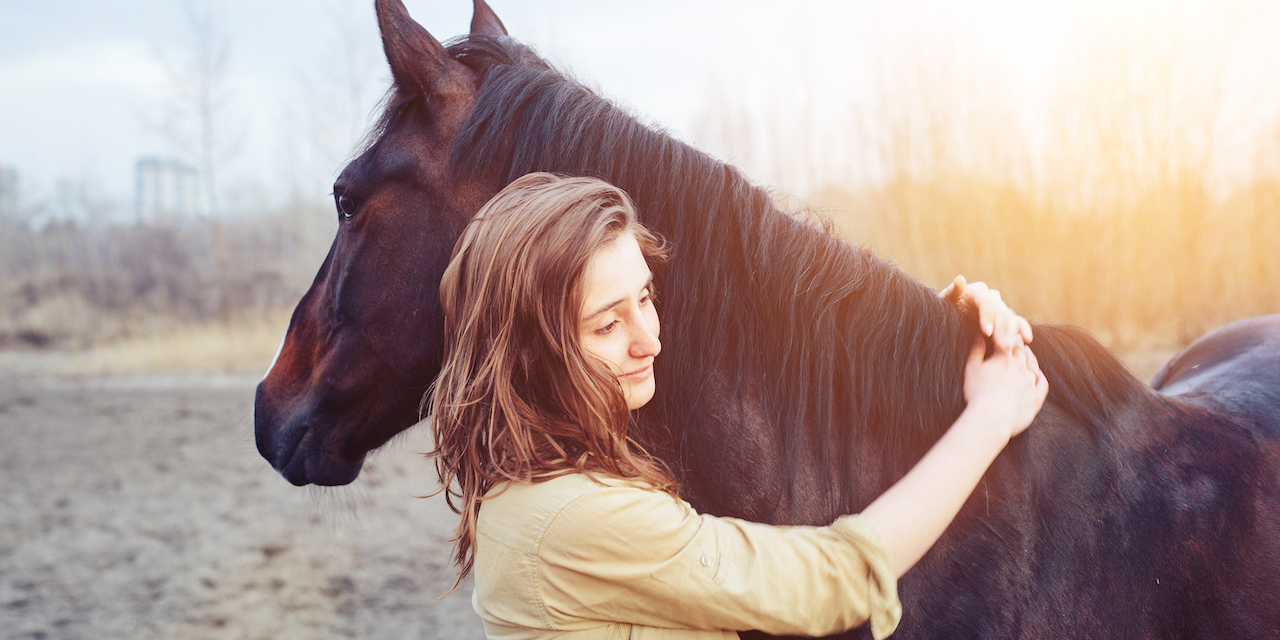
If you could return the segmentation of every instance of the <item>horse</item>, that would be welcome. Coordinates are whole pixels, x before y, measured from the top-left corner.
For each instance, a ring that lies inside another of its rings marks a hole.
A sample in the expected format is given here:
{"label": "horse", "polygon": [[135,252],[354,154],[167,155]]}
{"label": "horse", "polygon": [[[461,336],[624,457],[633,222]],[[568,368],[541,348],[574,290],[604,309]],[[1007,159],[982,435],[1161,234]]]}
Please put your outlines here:
{"label": "horse", "polygon": [[[558,71],[512,38],[484,0],[475,0],[470,34],[443,45],[410,17],[400,0],[376,0],[377,18],[394,83],[380,119],[333,187],[339,230],[312,286],[298,304],[276,358],[255,394],[257,449],[293,484],[345,484],[356,477],[366,454],[419,420],[418,406],[440,367],[442,320],[437,287],[457,236],[479,206],[514,178],[533,171],[601,177],[630,193],[645,224],[670,242],[670,265],[657,278],[664,328],[655,399],[636,414],[636,437],[671,468],[683,496],[702,512],[777,524],[821,524],[860,510],[910,468],[963,410],[962,364],[977,333],[976,322],[869,250],[849,245],[775,208],[770,196],[735,169],[637,120]],[[897,638],[1280,638],[1280,315],[1212,334],[1169,364],[1155,389],[1141,382],[1084,330],[1038,324],[1034,347],[1051,387],[1035,423],[1000,455],[944,536],[898,584],[905,612]],[[869,638],[866,626],[832,637]]]}

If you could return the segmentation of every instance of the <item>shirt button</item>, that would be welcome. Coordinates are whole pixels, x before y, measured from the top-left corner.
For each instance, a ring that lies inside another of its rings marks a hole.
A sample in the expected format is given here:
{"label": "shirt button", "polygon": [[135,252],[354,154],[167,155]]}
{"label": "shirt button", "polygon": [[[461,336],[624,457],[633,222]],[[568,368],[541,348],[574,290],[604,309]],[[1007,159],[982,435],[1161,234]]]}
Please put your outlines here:
{"label": "shirt button", "polygon": [[703,554],[700,559],[701,564],[705,567],[709,567],[711,563],[710,556]]}

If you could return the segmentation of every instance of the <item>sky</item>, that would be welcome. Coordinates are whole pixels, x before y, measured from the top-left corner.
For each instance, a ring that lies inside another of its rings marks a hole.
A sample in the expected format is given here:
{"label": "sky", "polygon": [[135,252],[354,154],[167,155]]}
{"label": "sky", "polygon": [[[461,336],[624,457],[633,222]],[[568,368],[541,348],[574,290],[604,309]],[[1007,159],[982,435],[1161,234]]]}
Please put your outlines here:
{"label": "sky", "polygon": [[[43,215],[58,215],[59,186],[76,185],[126,220],[131,209],[134,163],[143,156],[179,157],[183,151],[160,132],[165,106],[174,102],[174,74],[191,55],[189,9],[207,10],[214,29],[227,42],[225,129],[231,132],[221,181],[235,209],[278,204],[295,192],[322,199],[390,81],[379,46],[371,0],[112,0],[0,0],[0,165],[18,170],[21,202],[29,208],[44,203]],[[729,147],[705,139],[708,105],[723,104],[754,116],[754,126],[833,128],[847,103],[870,99],[879,74],[900,60],[962,58],[963,65],[1000,79],[1027,110],[1052,98],[1065,53],[1114,24],[1116,29],[1134,29],[1172,10],[1184,14],[1184,25],[1231,20],[1232,52],[1245,65],[1275,65],[1277,45],[1268,43],[1280,29],[1280,3],[1241,0],[1230,13],[1205,2],[955,0],[951,1],[719,0],[491,0],[511,34],[645,120],[735,161],[748,162]],[[468,0],[406,0],[411,15],[441,40],[467,32],[471,9]]]}

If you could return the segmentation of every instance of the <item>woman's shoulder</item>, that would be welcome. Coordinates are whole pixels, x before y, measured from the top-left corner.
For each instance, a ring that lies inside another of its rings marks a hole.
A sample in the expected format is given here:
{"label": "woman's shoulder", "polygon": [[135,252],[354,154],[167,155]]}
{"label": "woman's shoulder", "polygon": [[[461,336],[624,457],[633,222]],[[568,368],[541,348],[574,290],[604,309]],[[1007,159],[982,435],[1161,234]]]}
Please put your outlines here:
{"label": "woman's shoulder", "polygon": [[616,515],[630,521],[625,512],[646,511],[668,507],[688,509],[687,504],[640,481],[593,474],[571,473],[538,482],[509,482],[496,486],[487,493],[481,505],[477,527],[478,534],[497,539],[516,549],[535,552],[543,536],[557,519],[589,517],[603,526]]}
{"label": "woman's shoulder", "polygon": [[516,510],[536,518],[535,514],[540,513],[545,509],[555,509],[605,485],[599,480],[581,473],[569,473],[550,478],[530,482],[522,481],[510,481],[494,485],[486,494],[481,503],[481,513]]}

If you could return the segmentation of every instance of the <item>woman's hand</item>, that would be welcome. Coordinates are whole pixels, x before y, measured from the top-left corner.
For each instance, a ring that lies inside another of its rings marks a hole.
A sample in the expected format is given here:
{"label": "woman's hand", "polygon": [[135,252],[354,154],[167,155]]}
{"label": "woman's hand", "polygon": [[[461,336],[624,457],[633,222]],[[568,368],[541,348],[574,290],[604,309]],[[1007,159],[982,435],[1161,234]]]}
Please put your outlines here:
{"label": "woman's hand", "polygon": [[971,350],[966,364],[963,390],[969,411],[975,412],[982,417],[981,422],[993,428],[1007,431],[1007,438],[1012,438],[1025,430],[1040,410],[1048,393],[1048,384],[1031,349],[1019,343],[1010,351],[996,350],[989,358],[985,357],[985,345],[983,339],[978,339]]}
{"label": "woman's hand", "polygon": [[939,293],[940,297],[953,303],[961,313],[975,310],[978,316],[980,330],[987,336],[991,338],[998,349],[1011,354],[1016,346],[1032,343],[1033,335],[1029,323],[1022,317],[1014,313],[1003,301],[998,291],[990,288],[983,282],[967,283],[962,275],[956,277],[954,281]]}

